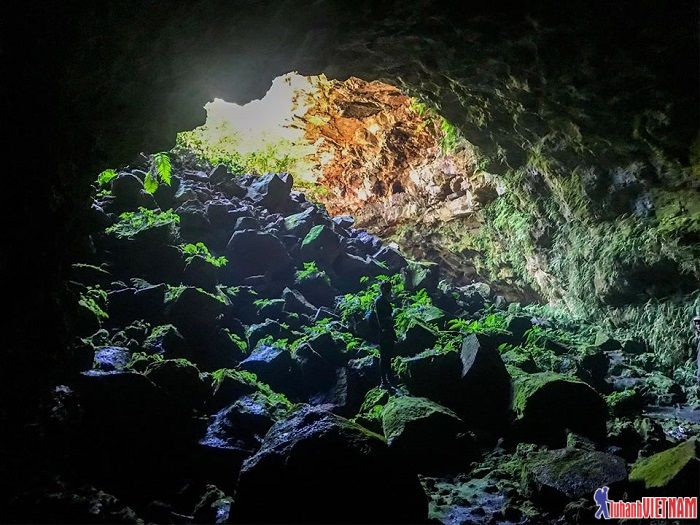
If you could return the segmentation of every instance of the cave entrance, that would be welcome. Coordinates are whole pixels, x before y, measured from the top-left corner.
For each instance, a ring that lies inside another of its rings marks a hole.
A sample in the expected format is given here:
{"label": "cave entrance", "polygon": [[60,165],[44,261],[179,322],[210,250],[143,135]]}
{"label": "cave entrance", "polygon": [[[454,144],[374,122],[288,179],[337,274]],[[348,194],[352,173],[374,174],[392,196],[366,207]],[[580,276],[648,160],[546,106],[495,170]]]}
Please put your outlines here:
{"label": "cave entrance", "polygon": [[[214,165],[224,163],[235,173],[290,172],[293,176],[296,188],[305,192],[308,198],[324,205],[331,215],[354,215],[357,225],[387,238],[397,236],[410,225],[426,221],[447,220],[469,214],[479,207],[479,187],[485,183],[485,174],[478,172],[476,151],[460,134],[456,128],[427,104],[402,92],[398,87],[379,81],[367,81],[353,77],[343,80],[330,80],[323,75],[311,76],[289,73],[276,78],[264,98],[241,105],[216,99],[206,105],[207,119],[203,126],[179,134],[176,147],[188,157]],[[414,252],[409,243],[399,243],[409,252]],[[426,253],[412,253],[423,258]]]}

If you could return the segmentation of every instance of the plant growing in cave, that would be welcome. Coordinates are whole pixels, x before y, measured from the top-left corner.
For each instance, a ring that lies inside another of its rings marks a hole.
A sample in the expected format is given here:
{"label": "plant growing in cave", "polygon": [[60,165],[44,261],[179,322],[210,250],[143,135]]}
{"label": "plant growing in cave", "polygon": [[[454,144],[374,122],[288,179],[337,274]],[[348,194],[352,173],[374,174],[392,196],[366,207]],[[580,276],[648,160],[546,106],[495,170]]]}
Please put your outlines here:
{"label": "plant growing in cave", "polygon": [[168,154],[164,152],[160,152],[151,156],[151,163],[150,168],[144,179],[144,190],[149,193],[155,193],[160,183],[170,186],[172,178],[172,167],[171,160]]}
{"label": "plant growing in cave", "polygon": [[330,279],[325,271],[320,270],[314,261],[304,262],[302,270],[297,270],[295,273],[295,283],[301,283],[307,280],[318,277],[322,279],[325,282],[330,285]]}
{"label": "plant growing in cave", "polygon": [[113,169],[106,169],[99,173],[96,181],[97,187],[101,188],[108,185],[113,179],[117,177],[117,172]]}
{"label": "plant growing in cave", "polygon": [[108,319],[108,315],[106,311],[107,299],[107,292],[98,286],[89,286],[85,291],[81,293],[78,301],[80,305],[89,310],[100,320]]}
{"label": "plant growing in cave", "polygon": [[136,235],[142,232],[152,228],[169,225],[171,226],[178,225],[180,221],[180,217],[172,210],[168,210],[164,212],[159,210],[150,210],[139,206],[138,211],[132,212],[125,212],[119,215],[119,221],[106,229],[105,232],[109,234],[114,234],[117,238],[122,239],[132,238]]}
{"label": "plant growing in cave", "polygon": [[194,244],[190,243],[181,245],[180,247],[185,255],[185,260],[189,263],[195,256],[199,256],[205,259],[206,262],[217,268],[223,267],[228,263],[228,259],[224,256],[215,257],[211,253],[207,246],[202,242],[198,242]]}

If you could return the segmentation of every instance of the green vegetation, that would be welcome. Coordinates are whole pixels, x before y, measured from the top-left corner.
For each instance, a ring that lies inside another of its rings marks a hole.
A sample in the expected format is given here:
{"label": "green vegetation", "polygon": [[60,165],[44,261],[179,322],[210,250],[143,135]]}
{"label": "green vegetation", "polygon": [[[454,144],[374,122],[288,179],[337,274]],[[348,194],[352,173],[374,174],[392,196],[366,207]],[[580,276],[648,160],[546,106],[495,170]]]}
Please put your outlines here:
{"label": "green vegetation", "polygon": [[108,315],[106,311],[107,305],[107,292],[98,286],[90,286],[80,295],[78,303],[89,310],[100,320],[108,319]]}
{"label": "green vegetation", "polygon": [[144,180],[144,190],[149,193],[154,193],[157,189],[160,183],[170,186],[172,177],[172,167],[170,158],[168,154],[163,152],[152,155],[150,168]]}
{"label": "green vegetation", "polygon": [[106,233],[113,234],[120,239],[129,239],[149,229],[164,226],[175,226],[179,224],[180,218],[173,210],[162,211],[156,210],[150,210],[140,206],[137,212],[125,212],[119,215],[119,221],[106,229]]}
{"label": "green vegetation", "polygon": [[111,169],[106,169],[99,174],[96,182],[98,187],[103,187],[108,185],[112,180],[118,176],[117,170]]}
{"label": "green vegetation", "polygon": [[231,379],[238,382],[253,388],[262,394],[268,401],[271,405],[284,408],[286,410],[291,410],[293,405],[284,394],[275,392],[265,383],[260,382],[254,373],[246,371],[230,369],[219,369],[211,373],[212,381],[212,386],[216,389],[227,379]]}
{"label": "green vegetation", "polygon": [[161,355],[157,354],[148,354],[144,352],[136,352],[131,355],[129,362],[128,362],[125,368],[131,369],[138,372],[144,372],[151,364],[164,361],[164,359]]}
{"label": "green vegetation", "polygon": [[302,283],[303,281],[319,277],[330,286],[330,279],[325,271],[320,270],[314,261],[309,262],[303,262],[303,270],[296,271],[295,276],[295,283]]}
{"label": "green vegetation", "polygon": [[657,489],[665,487],[674,480],[687,465],[691,462],[698,463],[698,441],[697,437],[693,437],[677,446],[654,455],[648,458],[637,461],[632,468],[629,477],[631,481],[642,481],[647,489]]}
{"label": "green vegetation", "polygon": [[446,155],[452,153],[464,140],[458,128],[436,112],[431,106],[412,97],[410,104],[410,109],[423,118],[423,125],[418,129],[421,130],[428,126],[434,125],[440,136],[440,146],[442,153]]}
{"label": "green vegetation", "polygon": [[220,164],[226,165],[231,173],[237,174],[250,173],[258,175],[268,173],[296,173],[301,163],[298,148],[288,140],[281,140],[265,144],[260,150],[247,153],[240,153],[241,145],[241,136],[224,122],[215,128],[205,125],[190,131],[179,133],[176,140],[176,152],[188,151],[202,161],[214,166]]}
{"label": "green vegetation", "polygon": [[180,245],[185,255],[185,259],[188,263],[196,256],[200,256],[204,258],[206,262],[217,268],[223,267],[228,263],[228,259],[224,256],[215,257],[211,253],[206,245],[200,241],[195,244],[192,243]]}

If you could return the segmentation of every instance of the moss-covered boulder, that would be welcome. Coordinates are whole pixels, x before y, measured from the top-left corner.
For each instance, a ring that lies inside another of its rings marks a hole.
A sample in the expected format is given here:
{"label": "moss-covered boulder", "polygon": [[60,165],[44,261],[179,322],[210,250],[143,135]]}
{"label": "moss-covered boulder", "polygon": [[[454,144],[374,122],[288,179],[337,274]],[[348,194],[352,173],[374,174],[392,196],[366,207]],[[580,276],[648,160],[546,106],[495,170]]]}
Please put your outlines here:
{"label": "moss-covered boulder", "polygon": [[275,424],[267,433],[260,449],[254,456],[244,462],[240,476],[232,514],[235,522],[412,522],[423,522],[427,517],[427,501],[415,475],[408,473],[404,465],[391,454],[384,438],[346,419],[323,410],[307,407],[299,410],[286,419]]}
{"label": "moss-covered boulder", "polygon": [[602,440],[605,435],[607,411],[606,403],[596,391],[584,382],[572,377],[549,372],[532,374],[517,374],[514,379],[513,409],[516,415],[515,428],[521,438],[555,446],[563,446],[566,441],[566,429],[571,430],[595,440]]}
{"label": "moss-covered boulder", "polygon": [[443,472],[463,468],[469,460],[474,457],[473,440],[466,430],[466,425],[453,411],[426,398],[407,396],[399,396],[390,398],[382,412],[382,428],[390,448],[398,452],[417,472],[424,473]]}
{"label": "moss-covered boulder", "polygon": [[191,335],[198,336],[208,333],[216,324],[217,320],[224,312],[227,302],[222,297],[214,295],[199,288],[191,287],[177,287],[172,290],[170,294],[166,295],[166,307],[169,314],[169,321],[180,329],[186,339]]}
{"label": "moss-covered boulder", "polygon": [[696,436],[672,448],[638,461],[634,464],[630,473],[629,480],[643,485],[643,490],[655,495],[680,496],[697,496],[700,491],[700,442]]}
{"label": "moss-covered boulder", "polygon": [[608,486],[613,494],[624,485],[627,479],[627,470],[625,462],[622,458],[602,452],[569,448],[539,452],[527,459],[523,465],[522,476],[523,490],[532,497],[545,505],[563,505],[567,500],[581,498],[591,498],[597,488]]}

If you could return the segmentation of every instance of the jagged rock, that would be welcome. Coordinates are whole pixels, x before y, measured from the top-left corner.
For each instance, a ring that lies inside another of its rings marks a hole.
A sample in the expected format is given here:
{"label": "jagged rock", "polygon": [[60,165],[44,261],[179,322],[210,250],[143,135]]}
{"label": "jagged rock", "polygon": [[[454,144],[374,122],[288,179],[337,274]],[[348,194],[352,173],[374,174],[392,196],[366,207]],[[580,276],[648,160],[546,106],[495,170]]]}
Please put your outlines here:
{"label": "jagged rock", "polygon": [[103,346],[96,349],[94,356],[94,368],[106,372],[111,372],[123,370],[129,362],[131,357],[131,353],[127,348],[110,346]]}
{"label": "jagged rock", "polygon": [[261,225],[260,221],[255,218],[251,216],[243,216],[236,219],[234,227],[234,231],[251,230],[261,230]]}
{"label": "jagged rock", "polygon": [[[259,451],[243,463],[233,513],[233,520],[243,522],[339,522],[423,522],[427,517],[427,501],[415,477],[407,473],[403,465],[393,459],[383,438],[341,417],[320,409],[302,408],[286,419],[275,424],[268,432]],[[276,505],[269,505],[270,490],[275,491]],[[376,506],[376,498],[381,495],[382,505]],[[285,491],[275,490],[282,485]]]}
{"label": "jagged rock", "polygon": [[326,266],[331,265],[338,256],[340,252],[340,238],[327,226],[322,224],[312,227],[301,243],[299,258],[303,261],[315,261],[320,264]]}
{"label": "jagged rock", "polygon": [[369,257],[363,258],[347,253],[341,252],[334,261],[332,268],[332,283],[340,292],[349,293],[355,292],[362,288],[360,279],[364,277],[372,278],[386,273],[386,270]]}
{"label": "jagged rock", "polygon": [[402,270],[402,274],[406,283],[407,290],[418,290],[424,288],[429,291],[436,290],[439,280],[439,267],[436,263],[420,262],[409,260],[407,267]]}
{"label": "jagged rock", "polygon": [[205,260],[205,258],[195,254],[185,265],[182,282],[185,284],[209,290],[212,290],[218,284],[219,278],[219,269]]}
{"label": "jagged rock", "polygon": [[196,334],[208,333],[217,323],[218,318],[223,315],[226,304],[222,299],[196,287],[184,287],[178,291],[167,306],[168,318],[183,334],[187,339]]}
{"label": "jagged rock", "polygon": [[417,472],[424,473],[437,472],[444,473],[445,469],[457,471],[464,467],[467,461],[474,456],[473,443],[466,431],[466,425],[453,411],[426,398],[406,396],[390,398],[382,413],[382,428],[390,448],[397,451]]}
{"label": "jagged rock", "polygon": [[177,208],[175,212],[180,218],[180,230],[183,238],[189,241],[196,241],[202,238],[211,228],[208,220],[205,206],[198,200],[188,200]]}
{"label": "jagged rock", "polygon": [[425,397],[456,410],[459,406],[462,399],[459,394],[460,358],[458,352],[442,352],[435,350],[430,350],[413,357],[406,358],[403,362],[405,366],[405,373],[400,375],[400,379],[404,382],[413,395]]}
{"label": "jagged rock", "polygon": [[79,263],[71,264],[70,271],[70,276],[73,281],[86,285],[98,285],[105,288],[114,280],[112,274],[103,268],[94,265]]}
{"label": "jagged rock", "polygon": [[197,407],[202,405],[208,392],[205,384],[201,379],[199,371],[196,366],[183,360],[175,359],[162,360],[149,364],[144,374],[158,386],[166,391],[189,407]]}
{"label": "jagged rock", "polygon": [[404,334],[400,337],[395,346],[395,354],[401,356],[408,356],[415,355],[434,346],[437,340],[437,335],[433,329],[425,323],[416,319],[409,326]]}
{"label": "jagged rock", "polygon": [[[296,351],[295,357],[300,375],[299,382],[301,394],[306,397],[326,391],[331,388],[336,380],[336,368],[332,362],[325,358],[318,352],[308,342],[299,346]],[[313,404],[319,404],[322,402],[317,400]]]}
{"label": "jagged rock", "polygon": [[531,356],[523,352],[520,348],[517,347],[500,355],[507,366],[514,366],[527,373],[535,373],[541,371]]}
{"label": "jagged rock", "polygon": [[291,174],[267,174],[257,178],[252,182],[248,188],[246,198],[252,201],[262,207],[272,210],[282,209],[284,204],[288,202],[293,180]]}
{"label": "jagged rock", "polygon": [[669,446],[667,438],[660,424],[648,418],[639,417],[632,420],[626,419],[615,419],[609,423],[607,440],[610,444],[619,448],[619,454],[630,462],[634,461],[640,456],[647,456],[663,450]]}
{"label": "jagged rock", "polygon": [[517,430],[524,439],[531,439],[535,442],[549,444],[555,446],[565,443],[567,429],[599,441],[605,436],[607,408],[604,400],[589,385],[573,377],[547,372],[534,374],[518,374],[514,376],[514,385],[513,408],[517,416],[516,423]]}
{"label": "jagged rock", "polygon": [[227,254],[229,262],[230,271],[234,273],[239,280],[251,276],[269,273],[275,273],[289,266],[291,262],[284,245],[277,237],[269,233],[247,230],[234,232],[227,246]]}
{"label": "jagged rock", "polygon": [[639,483],[649,495],[660,496],[696,496],[700,491],[700,443],[697,437],[693,437],[672,448],[656,454],[650,457],[638,460],[633,466],[629,476],[630,481]]}
{"label": "jagged rock", "polygon": [[267,319],[262,323],[251,325],[248,330],[248,344],[249,348],[255,348],[260,340],[266,337],[270,336],[275,340],[287,338],[289,335],[289,331],[278,322],[271,319]]}
{"label": "jagged rock", "polygon": [[314,207],[310,207],[303,211],[289,216],[284,219],[283,226],[286,233],[291,234],[296,238],[304,239],[310,231],[317,223],[318,210]]}
{"label": "jagged rock", "polygon": [[315,315],[317,308],[308,301],[306,299],[301,292],[287,288],[285,288],[282,295],[285,311],[299,314],[303,314],[311,316]]}
{"label": "jagged rock", "polygon": [[169,324],[154,327],[144,342],[144,349],[147,353],[154,354],[161,354],[165,357],[175,357],[185,355],[187,344],[182,336],[175,326]]}
{"label": "jagged rock", "polygon": [[398,250],[388,246],[383,246],[372,256],[374,259],[383,263],[388,267],[389,272],[394,273],[398,273],[408,264],[405,258],[400,254]]}
{"label": "jagged rock", "polygon": [[335,298],[340,292],[332,286],[330,280],[326,274],[317,273],[295,283],[295,287],[314,305],[330,307],[334,307]]}
{"label": "jagged rock", "polygon": [[243,370],[255,373],[261,381],[268,384],[275,390],[281,392],[289,392],[296,380],[292,371],[293,361],[289,351],[283,348],[277,347],[273,345],[260,344],[253,350],[247,358],[240,362],[239,367]]}
{"label": "jagged rock", "polygon": [[627,471],[625,462],[622,458],[601,452],[568,448],[539,452],[526,461],[523,467],[523,488],[533,497],[545,505],[563,505],[567,499],[574,499],[583,497],[591,498],[596,490],[607,485],[611,490],[610,499],[617,493],[618,497],[622,496],[621,490],[627,480]]}
{"label": "jagged rock", "polygon": [[460,354],[461,366],[460,392],[468,401],[459,413],[471,424],[477,428],[494,429],[501,427],[508,420],[512,394],[511,378],[501,358],[500,353],[486,342],[482,336],[472,334],[465,337]]}

